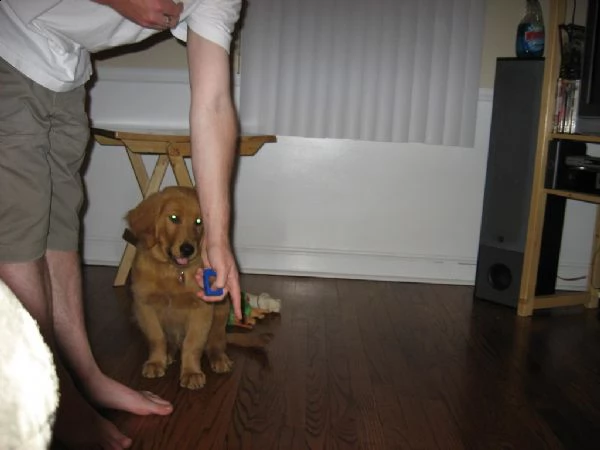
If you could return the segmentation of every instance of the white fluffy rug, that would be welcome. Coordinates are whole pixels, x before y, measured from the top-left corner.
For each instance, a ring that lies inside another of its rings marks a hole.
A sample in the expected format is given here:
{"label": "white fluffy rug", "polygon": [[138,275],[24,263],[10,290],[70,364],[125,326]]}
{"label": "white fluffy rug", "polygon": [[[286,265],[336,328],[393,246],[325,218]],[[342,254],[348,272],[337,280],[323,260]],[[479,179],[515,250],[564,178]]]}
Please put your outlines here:
{"label": "white fluffy rug", "polygon": [[52,356],[39,331],[37,324],[6,285],[0,279],[0,449],[31,450],[46,449],[50,442],[55,413],[58,405],[58,381]]}

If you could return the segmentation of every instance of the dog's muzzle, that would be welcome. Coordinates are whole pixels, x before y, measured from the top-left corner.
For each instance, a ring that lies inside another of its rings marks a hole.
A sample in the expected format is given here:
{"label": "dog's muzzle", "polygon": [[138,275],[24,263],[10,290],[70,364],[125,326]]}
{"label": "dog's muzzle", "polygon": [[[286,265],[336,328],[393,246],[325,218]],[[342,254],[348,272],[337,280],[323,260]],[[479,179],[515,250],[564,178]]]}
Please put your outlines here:
{"label": "dog's muzzle", "polygon": [[196,251],[195,246],[187,242],[185,242],[179,246],[179,256],[171,255],[172,259],[176,262],[177,265],[184,266],[189,263],[189,259]]}

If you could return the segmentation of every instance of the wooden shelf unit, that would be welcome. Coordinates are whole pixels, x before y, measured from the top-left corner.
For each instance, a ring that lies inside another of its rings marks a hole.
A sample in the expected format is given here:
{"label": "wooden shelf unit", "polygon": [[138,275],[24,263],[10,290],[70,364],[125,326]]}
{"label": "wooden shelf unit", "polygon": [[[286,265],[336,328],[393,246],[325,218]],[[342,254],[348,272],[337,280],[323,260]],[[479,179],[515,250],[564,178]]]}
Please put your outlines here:
{"label": "wooden shelf unit", "polygon": [[600,136],[572,134],[557,134],[552,132],[556,82],[558,78],[560,62],[559,24],[565,19],[567,0],[554,0],[549,2],[550,10],[548,25],[546,29],[546,53],[539,123],[534,175],[531,198],[527,237],[517,312],[519,316],[531,316],[535,310],[559,307],[582,305],[588,308],[597,308],[600,283],[600,264],[596,263],[600,241],[600,213],[596,212],[596,221],[592,246],[592,254],[588,276],[588,289],[583,292],[558,293],[553,295],[536,296],[535,292],[541,245],[541,239],[547,198],[549,194],[600,205],[600,196],[561,190],[547,189],[544,185],[549,144],[552,139],[581,141],[592,143],[600,143]]}

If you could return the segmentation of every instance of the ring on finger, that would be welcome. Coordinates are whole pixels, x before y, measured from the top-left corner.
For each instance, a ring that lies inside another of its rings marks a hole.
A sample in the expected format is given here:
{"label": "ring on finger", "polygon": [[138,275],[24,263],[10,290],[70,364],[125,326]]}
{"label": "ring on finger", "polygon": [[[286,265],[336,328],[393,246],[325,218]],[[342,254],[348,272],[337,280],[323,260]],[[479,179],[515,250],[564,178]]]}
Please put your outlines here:
{"label": "ring on finger", "polygon": [[164,18],[164,26],[168,28],[169,27],[170,27],[172,16],[171,16],[167,14],[163,14]]}

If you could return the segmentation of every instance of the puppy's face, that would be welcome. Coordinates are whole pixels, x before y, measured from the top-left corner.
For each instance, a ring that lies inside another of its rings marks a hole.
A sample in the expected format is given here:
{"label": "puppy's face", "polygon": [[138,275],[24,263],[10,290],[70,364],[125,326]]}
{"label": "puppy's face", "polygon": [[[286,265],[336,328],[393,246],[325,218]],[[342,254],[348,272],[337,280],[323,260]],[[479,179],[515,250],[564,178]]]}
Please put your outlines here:
{"label": "puppy's face", "polygon": [[178,266],[186,266],[200,256],[200,247],[202,235],[202,224],[199,207],[196,203],[191,204],[183,199],[176,199],[172,198],[167,200],[159,213],[156,226],[156,239],[157,243],[154,248],[153,254],[158,258],[167,258],[174,264]]}
{"label": "puppy's face", "polygon": [[193,188],[170,187],[147,198],[128,214],[128,219],[131,230],[141,244],[147,248],[152,257],[162,262],[167,262],[179,267],[186,267],[200,259],[202,235],[203,231],[200,206]]}

